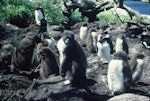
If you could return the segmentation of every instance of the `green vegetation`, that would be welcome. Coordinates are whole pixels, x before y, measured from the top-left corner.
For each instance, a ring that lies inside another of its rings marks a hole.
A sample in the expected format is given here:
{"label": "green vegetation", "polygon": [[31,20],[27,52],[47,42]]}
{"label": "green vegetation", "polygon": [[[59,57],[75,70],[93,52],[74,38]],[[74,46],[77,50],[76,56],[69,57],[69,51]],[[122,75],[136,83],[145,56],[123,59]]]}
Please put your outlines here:
{"label": "green vegetation", "polygon": [[58,24],[63,21],[65,20],[61,12],[61,8],[59,4],[53,4],[51,0],[32,0],[33,5],[34,3],[34,8],[37,7],[41,7],[44,11],[46,19],[50,24]]}
{"label": "green vegetation", "polygon": [[[115,9],[114,8],[110,9],[110,10],[99,13],[97,16],[98,17],[100,21],[111,23],[121,23],[121,21],[126,22],[126,21],[130,21],[130,19],[129,15],[126,11],[119,8]],[[134,16],[133,18],[135,19],[138,18]]]}
{"label": "green vegetation", "polygon": [[[129,14],[124,9],[116,8],[118,9],[113,8],[111,9],[106,11],[100,12],[102,13],[97,14],[97,16],[99,19],[101,21],[109,23],[121,23],[121,20],[124,22],[130,21],[131,20]],[[132,12],[130,12],[132,16],[132,20],[137,20],[141,19],[141,18],[147,22],[150,20],[150,18],[149,17],[145,15],[146,16],[141,15],[137,12],[131,9],[129,10]]]}
{"label": "green vegetation", "polygon": [[40,7],[43,8],[46,18],[47,21],[51,24],[57,24],[64,20],[64,18],[62,14],[61,15],[61,10],[59,5],[55,4],[56,5],[52,4],[51,0],[32,0],[32,2],[30,2],[27,0],[3,0],[1,1],[0,2],[0,8],[1,6],[0,13],[1,11],[0,16],[0,21],[6,21],[11,22],[12,18],[13,20],[17,17],[18,19],[19,17],[21,21],[22,20],[26,19],[26,23],[28,24],[30,23],[34,23],[34,10],[36,7]]}
{"label": "green vegetation", "polygon": [[[49,0],[32,0],[32,2],[30,2],[27,0],[4,0],[0,1],[0,7],[1,5],[0,13],[1,11],[0,16],[0,21],[7,21],[13,23],[12,20],[13,20],[16,22],[14,23],[19,22],[14,20],[17,20],[14,18],[20,18],[20,23],[21,21],[21,20],[25,22],[26,21],[27,25],[28,24],[34,23],[34,9],[37,7],[41,7],[44,11],[46,19],[50,24],[58,24],[62,22],[63,21],[65,21],[65,17],[62,15],[61,10],[61,6],[60,2],[59,4],[53,4],[53,1]],[[81,20],[82,22],[82,18],[81,14],[78,9],[73,12],[72,12],[71,16],[73,23],[80,22]],[[87,21],[87,18],[84,18],[83,20],[85,21]],[[23,16],[26,15],[25,17]],[[25,18],[26,20],[24,20]]]}
{"label": "green vegetation", "polygon": [[[0,8],[1,6],[0,13],[0,21],[6,21],[17,24],[21,23],[25,23],[24,27],[25,26],[28,26],[29,24],[34,23],[34,10],[36,7],[40,7],[43,8],[46,18],[47,21],[51,24],[59,24],[67,19],[63,16],[61,12],[61,8],[62,4],[61,5],[61,0],[57,0],[57,3],[54,4],[55,0],[32,0],[32,2],[29,2],[29,0],[1,0],[0,3]],[[109,23],[120,23],[122,19],[123,22],[128,21],[130,20],[129,16],[125,11],[123,14],[122,11],[118,11],[117,12],[118,15],[115,14],[113,9],[110,9],[110,10],[99,13],[97,16],[99,19],[101,21]],[[74,10],[71,15],[72,23],[82,22],[80,21],[84,20],[82,21],[88,21],[88,18],[84,17],[83,19],[80,11],[79,13],[79,9]],[[139,17],[135,16],[132,18],[136,19]],[[119,19],[120,16],[121,20]],[[118,12],[122,12],[120,13]],[[19,17],[19,21],[18,19]],[[120,15],[121,14],[123,15]]]}
{"label": "green vegetation", "polygon": [[82,15],[80,11],[79,13],[79,9],[76,9],[73,13],[72,11],[71,17],[73,21],[73,23],[81,22],[83,20],[84,21],[88,21],[88,18],[87,17],[83,17],[82,19]]}
{"label": "green vegetation", "polygon": [[25,0],[20,0],[22,1],[16,0],[4,0],[0,1],[0,7],[1,5],[0,13],[1,11],[0,16],[0,21],[5,20],[5,21],[9,21],[10,20],[12,16],[18,15],[22,16],[23,11],[24,12],[28,14],[29,15],[31,15],[31,11],[30,10],[31,6],[30,3]]}

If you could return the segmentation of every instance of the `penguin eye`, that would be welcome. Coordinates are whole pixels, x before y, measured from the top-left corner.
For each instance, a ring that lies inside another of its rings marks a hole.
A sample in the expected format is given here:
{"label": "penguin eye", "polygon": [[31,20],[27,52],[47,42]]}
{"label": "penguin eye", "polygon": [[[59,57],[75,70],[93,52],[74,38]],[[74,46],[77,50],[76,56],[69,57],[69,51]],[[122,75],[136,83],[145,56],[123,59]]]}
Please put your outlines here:
{"label": "penguin eye", "polygon": [[66,44],[70,44],[71,43],[71,39],[70,38],[66,38],[65,42]]}
{"label": "penguin eye", "polygon": [[74,34],[71,34],[68,33],[64,34],[62,38],[63,38],[64,43],[67,45],[71,45],[74,41]]}
{"label": "penguin eye", "polygon": [[47,53],[42,51],[41,54],[43,56],[47,55],[45,54]]}

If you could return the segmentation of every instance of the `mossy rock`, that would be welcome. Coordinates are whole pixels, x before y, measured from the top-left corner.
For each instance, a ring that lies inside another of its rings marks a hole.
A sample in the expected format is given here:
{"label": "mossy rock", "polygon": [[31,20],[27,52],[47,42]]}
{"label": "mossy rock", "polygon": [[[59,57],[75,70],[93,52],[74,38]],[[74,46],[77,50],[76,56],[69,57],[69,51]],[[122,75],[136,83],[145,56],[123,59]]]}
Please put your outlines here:
{"label": "mossy rock", "polygon": [[129,16],[128,12],[123,9],[119,8],[115,9],[116,8],[112,8],[112,9],[104,11],[98,14],[97,17],[98,17],[100,21],[102,21],[110,23],[120,23],[121,21],[125,22],[130,20],[130,16]]}

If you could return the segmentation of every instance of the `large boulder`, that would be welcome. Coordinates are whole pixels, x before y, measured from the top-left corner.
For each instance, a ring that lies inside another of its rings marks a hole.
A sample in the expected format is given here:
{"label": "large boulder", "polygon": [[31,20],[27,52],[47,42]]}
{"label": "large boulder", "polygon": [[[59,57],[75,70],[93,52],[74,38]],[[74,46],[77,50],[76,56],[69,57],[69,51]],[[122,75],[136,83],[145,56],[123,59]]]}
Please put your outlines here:
{"label": "large boulder", "polygon": [[110,98],[109,100],[106,101],[150,101],[150,98],[145,96],[133,94],[131,93],[128,93],[120,95]]}

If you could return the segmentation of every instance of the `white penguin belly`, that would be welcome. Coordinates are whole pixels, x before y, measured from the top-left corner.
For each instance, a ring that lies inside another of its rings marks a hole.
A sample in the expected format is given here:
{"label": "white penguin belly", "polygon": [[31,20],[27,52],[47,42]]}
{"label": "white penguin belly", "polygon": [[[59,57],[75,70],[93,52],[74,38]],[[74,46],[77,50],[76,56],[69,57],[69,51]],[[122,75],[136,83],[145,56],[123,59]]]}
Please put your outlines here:
{"label": "white penguin belly", "polygon": [[91,32],[93,43],[92,43],[94,47],[94,48],[97,52],[97,32]]}
{"label": "white penguin belly", "polygon": [[122,62],[124,61],[120,60],[112,60],[109,62],[108,69],[107,79],[108,81],[108,86],[111,91],[118,92],[123,92],[124,90],[124,79],[122,69],[123,69]]}
{"label": "white penguin belly", "polygon": [[107,42],[103,42],[103,43],[98,42],[97,45],[98,50],[97,55],[107,61],[110,61],[111,59],[110,51],[110,47],[108,43]]}
{"label": "white penguin belly", "polygon": [[56,42],[54,38],[53,37],[50,39],[46,39],[44,40],[48,41],[48,48],[49,46],[51,50],[52,49],[53,52],[56,53]]}
{"label": "white penguin belly", "polygon": [[81,26],[80,31],[80,39],[83,40],[87,38],[87,27],[85,27]]}
{"label": "white penguin belly", "polygon": [[117,38],[116,43],[116,47],[115,48],[116,52],[121,51],[123,51],[123,40],[122,40],[119,38]]}
{"label": "white penguin belly", "polygon": [[40,20],[44,18],[43,13],[41,11],[37,10],[35,10],[35,16],[36,24],[40,24]]}
{"label": "white penguin belly", "polygon": [[60,58],[59,56],[60,64],[61,64],[63,60],[63,56],[64,58],[63,54],[66,47],[67,47],[64,42],[62,38],[59,40],[58,40],[57,44],[57,48],[59,52]]}
{"label": "white penguin belly", "polygon": [[48,23],[47,24],[47,33],[51,34],[50,27]]}

